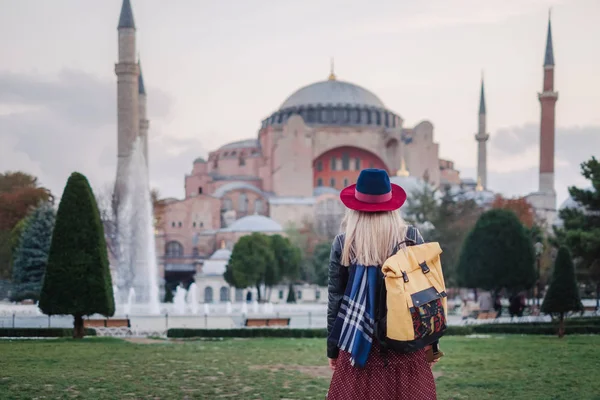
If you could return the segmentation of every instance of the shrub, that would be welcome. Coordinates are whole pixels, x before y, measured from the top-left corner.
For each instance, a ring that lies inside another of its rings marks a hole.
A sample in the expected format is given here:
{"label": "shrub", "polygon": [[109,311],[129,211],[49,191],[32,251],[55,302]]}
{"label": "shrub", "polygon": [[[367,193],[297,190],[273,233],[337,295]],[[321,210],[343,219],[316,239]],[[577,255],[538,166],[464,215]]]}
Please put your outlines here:
{"label": "shrub", "polygon": [[[38,337],[73,337],[73,329],[57,328],[0,328],[0,337],[21,337],[25,338]],[[89,329],[85,329],[85,336],[96,336],[96,330],[87,328]]]}

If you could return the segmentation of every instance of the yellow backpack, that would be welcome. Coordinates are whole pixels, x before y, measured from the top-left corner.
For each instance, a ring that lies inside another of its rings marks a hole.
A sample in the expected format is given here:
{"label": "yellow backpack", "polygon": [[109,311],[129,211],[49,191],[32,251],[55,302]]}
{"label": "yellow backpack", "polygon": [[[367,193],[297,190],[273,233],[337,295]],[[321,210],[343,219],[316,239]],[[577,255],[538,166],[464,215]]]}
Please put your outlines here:
{"label": "yellow backpack", "polygon": [[385,342],[386,347],[404,353],[416,351],[437,341],[445,332],[447,325],[447,298],[440,258],[442,251],[438,242],[410,246],[402,248],[394,255],[387,259],[382,267],[382,271],[385,276],[385,290],[381,289],[380,300],[385,306],[380,308],[385,315],[380,315],[377,332],[380,342]]}

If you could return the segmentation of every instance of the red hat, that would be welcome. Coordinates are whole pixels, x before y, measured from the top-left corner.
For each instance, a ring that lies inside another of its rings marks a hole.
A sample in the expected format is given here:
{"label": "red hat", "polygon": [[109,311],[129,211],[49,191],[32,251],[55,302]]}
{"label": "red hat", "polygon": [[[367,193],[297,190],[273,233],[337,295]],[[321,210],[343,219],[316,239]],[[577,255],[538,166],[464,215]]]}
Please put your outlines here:
{"label": "red hat", "polygon": [[356,184],[351,185],[343,189],[340,194],[340,199],[345,206],[356,211],[371,212],[376,212],[391,211],[399,209],[404,203],[407,197],[405,190],[401,187],[395,184],[391,184],[388,174],[385,170],[377,169],[365,169],[361,171]]}

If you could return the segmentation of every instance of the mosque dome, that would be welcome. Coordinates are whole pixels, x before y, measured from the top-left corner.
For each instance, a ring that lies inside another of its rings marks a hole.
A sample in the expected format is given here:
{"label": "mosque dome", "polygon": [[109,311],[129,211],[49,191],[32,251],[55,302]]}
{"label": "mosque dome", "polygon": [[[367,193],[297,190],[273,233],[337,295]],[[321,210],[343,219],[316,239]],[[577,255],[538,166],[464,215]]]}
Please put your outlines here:
{"label": "mosque dome", "polygon": [[199,157],[195,159],[193,163],[195,164],[200,163],[206,163],[206,161],[203,157]]}
{"label": "mosque dome", "polygon": [[280,108],[281,110],[293,107],[327,105],[339,105],[364,107],[385,108],[383,102],[374,94],[368,90],[352,83],[332,79],[324,81],[317,82],[301,88],[288,97],[283,103]]}
{"label": "mosque dome", "polygon": [[268,217],[260,215],[251,215],[239,219],[232,224],[227,228],[223,231],[238,232],[283,232],[283,229],[281,225],[272,219]]}
{"label": "mosque dome", "polygon": [[290,95],[282,104],[279,109],[262,122],[262,127],[285,124],[288,119],[294,115],[299,115],[307,125],[350,126],[367,126],[391,128],[399,127],[401,122],[400,117],[387,109],[382,101],[372,92],[362,87],[352,83],[338,80],[332,72],[328,80],[316,82],[302,87]]}

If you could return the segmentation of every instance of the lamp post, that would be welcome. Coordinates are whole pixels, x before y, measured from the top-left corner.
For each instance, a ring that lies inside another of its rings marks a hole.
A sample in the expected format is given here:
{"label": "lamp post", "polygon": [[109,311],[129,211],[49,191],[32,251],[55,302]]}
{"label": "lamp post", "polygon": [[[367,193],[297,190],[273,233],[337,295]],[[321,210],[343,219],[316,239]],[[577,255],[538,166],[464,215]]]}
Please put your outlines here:
{"label": "lamp post", "polygon": [[540,242],[536,242],[534,246],[537,264],[537,279],[536,283],[537,295],[537,299],[536,300],[538,309],[540,306],[540,295],[541,291],[540,287],[541,273],[541,267],[540,269],[541,261],[541,256],[543,252],[544,248],[544,244]]}

